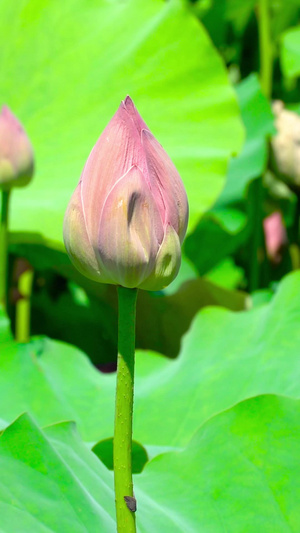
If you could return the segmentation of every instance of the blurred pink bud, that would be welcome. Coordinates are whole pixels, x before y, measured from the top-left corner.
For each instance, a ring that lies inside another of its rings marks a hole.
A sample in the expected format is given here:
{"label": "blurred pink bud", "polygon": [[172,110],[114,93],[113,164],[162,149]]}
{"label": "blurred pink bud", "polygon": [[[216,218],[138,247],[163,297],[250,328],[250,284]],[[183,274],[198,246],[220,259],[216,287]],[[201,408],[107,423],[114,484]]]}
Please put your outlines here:
{"label": "blurred pink bud", "polygon": [[0,189],[9,189],[15,186],[21,187],[27,185],[32,178],[34,165],[33,150],[29,140],[22,126],[15,116],[11,112],[7,106],[3,106],[0,115]]}
{"label": "blurred pink bud", "polygon": [[281,253],[283,248],[287,243],[287,237],[286,230],[283,224],[281,212],[275,212],[270,215],[264,219],[263,223],[267,253],[268,257],[275,263],[279,263],[282,257]]}
{"label": "blurred pink bud", "polygon": [[185,235],[188,219],[188,203],[184,187],[177,170],[164,150],[152,134],[137,111],[131,99],[127,97],[109,123],[94,147],[86,163],[78,185],[74,192],[66,212],[64,223],[64,239],[66,248],[72,261],[81,273],[94,280],[105,283],[117,284],[130,288],[137,287],[148,290],[160,290],[169,284],[177,275],[181,259],[181,244]]}

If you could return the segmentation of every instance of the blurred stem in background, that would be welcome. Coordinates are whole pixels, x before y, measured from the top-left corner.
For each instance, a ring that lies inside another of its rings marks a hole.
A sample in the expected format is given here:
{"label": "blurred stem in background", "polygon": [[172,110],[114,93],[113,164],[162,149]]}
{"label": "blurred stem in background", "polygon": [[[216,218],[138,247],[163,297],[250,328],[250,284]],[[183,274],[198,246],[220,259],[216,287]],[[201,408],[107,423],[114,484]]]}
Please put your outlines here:
{"label": "blurred stem in background", "polygon": [[272,85],[273,65],[272,48],[270,24],[270,17],[269,0],[259,0],[257,6],[258,29],[259,37],[260,63],[260,78],[262,90],[266,97],[270,98],[272,94]]}
{"label": "blurred stem in background", "polygon": [[136,304],[137,294],[137,289],[130,289],[122,287],[118,287],[118,302],[119,306],[118,319],[118,352],[117,375],[115,419],[114,444],[113,452],[117,529],[118,533],[135,533],[136,531],[134,512],[130,510],[125,502],[124,497],[133,498],[132,465],[132,427],[133,405],[134,377],[135,337]]}
{"label": "blurred stem in background", "polygon": [[[33,277],[33,271],[30,265],[26,261],[24,266],[24,261],[20,260],[23,266],[18,277],[18,293],[21,297],[17,299],[16,306],[16,340],[20,342],[28,342],[30,334],[30,301]],[[8,296],[8,247],[9,207],[11,190],[2,190],[1,220],[0,231],[0,306],[7,312]]]}
{"label": "blurred stem in background", "polygon": [[9,207],[10,191],[3,190],[2,193],[1,218],[0,233],[0,306],[2,306],[4,310],[6,310],[7,304],[7,274],[8,252],[8,229]]}
{"label": "blurred stem in background", "polygon": [[30,264],[25,260],[20,259],[19,262],[20,273],[18,275],[18,298],[16,304],[15,333],[16,341],[23,343],[29,342],[30,336],[30,321],[31,299],[32,287],[34,272]]}
{"label": "blurred stem in background", "polygon": [[259,177],[251,183],[249,190],[249,220],[253,229],[250,241],[250,261],[249,284],[249,288],[250,292],[253,292],[260,288],[262,275],[262,266],[266,257],[265,253],[265,249],[263,227],[263,190],[262,177]]}
{"label": "blurred stem in background", "polygon": [[[263,224],[263,177],[261,176],[253,182],[250,188],[249,195],[253,232],[251,238],[251,255],[250,264],[249,283],[250,293],[259,289],[262,281],[262,268],[266,260]],[[262,91],[267,98],[271,98],[272,90],[273,60],[272,53],[272,47],[270,31],[270,21],[269,0],[258,0],[257,7],[257,14],[259,41],[260,59],[260,78]]]}

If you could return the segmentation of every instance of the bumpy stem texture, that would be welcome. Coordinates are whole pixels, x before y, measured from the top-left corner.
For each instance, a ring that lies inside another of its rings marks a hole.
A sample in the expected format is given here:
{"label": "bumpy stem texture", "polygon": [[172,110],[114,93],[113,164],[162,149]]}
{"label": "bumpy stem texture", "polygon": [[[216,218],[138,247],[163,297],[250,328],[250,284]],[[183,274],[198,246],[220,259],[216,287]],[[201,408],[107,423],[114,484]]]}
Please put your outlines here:
{"label": "bumpy stem texture", "polygon": [[118,290],[119,308],[118,329],[118,354],[117,377],[116,400],[115,420],[114,443],[114,454],[113,452],[114,466],[115,494],[116,504],[117,529],[118,533],[136,533],[135,518],[135,514],[127,506],[123,496],[133,496],[132,467],[132,421],[133,407],[134,373],[135,333],[135,323],[136,307],[137,289],[130,289],[119,287]]}
{"label": "bumpy stem texture", "polygon": [[0,306],[6,311],[7,295],[7,273],[8,251],[8,223],[9,203],[10,191],[2,191],[1,221],[0,222]]}

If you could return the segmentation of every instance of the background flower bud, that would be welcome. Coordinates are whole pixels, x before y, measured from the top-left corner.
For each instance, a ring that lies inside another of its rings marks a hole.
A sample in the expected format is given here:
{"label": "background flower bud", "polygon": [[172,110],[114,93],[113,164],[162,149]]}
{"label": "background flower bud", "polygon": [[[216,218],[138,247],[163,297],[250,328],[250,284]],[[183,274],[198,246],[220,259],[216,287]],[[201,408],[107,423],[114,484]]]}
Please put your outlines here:
{"label": "background flower bud", "polygon": [[7,106],[3,106],[0,115],[0,189],[9,189],[15,186],[21,187],[27,185],[31,179],[34,167],[33,150],[30,142],[22,126],[15,116],[11,112]]}
{"label": "background flower bud", "polygon": [[168,285],[178,273],[181,259],[181,244],[185,235],[188,219],[188,204],[183,184],[177,170],[164,150],[151,133],[136,109],[131,99],[127,97],[103,132],[88,158],[78,185],[72,197],[66,212],[64,223],[64,239],[66,248],[74,265],[85,275],[92,279],[105,283],[119,284],[130,288],[137,287],[149,290],[159,290]]}
{"label": "background flower bud", "polygon": [[267,254],[270,260],[275,264],[280,262],[282,258],[282,254],[284,247],[288,244],[287,233],[283,221],[281,213],[278,210],[267,217],[263,221],[263,225],[265,237],[266,248]]}
{"label": "background flower bud", "polygon": [[300,187],[300,116],[294,112],[286,110],[282,101],[275,101],[272,107],[275,117],[275,125],[278,133],[272,138],[271,145],[272,149],[271,158],[271,164],[274,171],[290,185],[297,188]]}

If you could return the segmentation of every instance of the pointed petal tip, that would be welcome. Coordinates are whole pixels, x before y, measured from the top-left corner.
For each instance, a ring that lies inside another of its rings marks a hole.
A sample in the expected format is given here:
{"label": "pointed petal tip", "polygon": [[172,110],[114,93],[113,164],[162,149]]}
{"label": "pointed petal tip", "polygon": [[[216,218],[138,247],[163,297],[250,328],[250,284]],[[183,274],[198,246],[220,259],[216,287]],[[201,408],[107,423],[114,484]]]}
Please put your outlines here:
{"label": "pointed petal tip", "polygon": [[121,102],[121,105],[119,109],[121,109],[123,113],[125,112],[126,116],[125,120],[129,120],[133,122],[136,129],[137,129],[139,136],[140,134],[142,129],[144,129],[148,130],[148,128],[146,124],[140,115],[132,99],[129,95],[127,95],[124,101]]}
{"label": "pointed petal tip", "polygon": [[124,107],[128,114],[132,116],[138,115],[138,112],[134,103],[132,99],[129,95],[127,95],[124,101]]}
{"label": "pointed petal tip", "polygon": [[124,100],[121,101],[120,107],[121,107],[126,110],[135,109],[135,105],[134,105],[133,101],[129,95],[127,95]]}
{"label": "pointed petal tip", "polygon": [[124,101],[125,105],[134,106],[134,105],[133,101],[129,95],[127,95]]}
{"label": "pointed petal tip", "polygon": [[9,112],[9,108],[6,104],[2,104],[1,108],[1,112],[0,114],[4,114],[8,112]]}
{"label": "pointed petal tip", "polygon": [[1,108],[0,116],[7,119],[12,119],[17,120],[16,118],[11,111],[9,107],[5,104],[3,104]]}
{"label": "pointed petal tip", "polygon": [[3,104],[1,108],[0,114],[0,118],[2,118],[6,123],[11,125],[21,132],[25,131],[22,125],[18,119],[13,113],[9,107],[5,104]]}
{"label": "pointed petal tip", "polygon": [[129,95],[127,95],[124,100],[121,101],[120,108],[130,114],[136,112],[136,108],[133,101]]}

